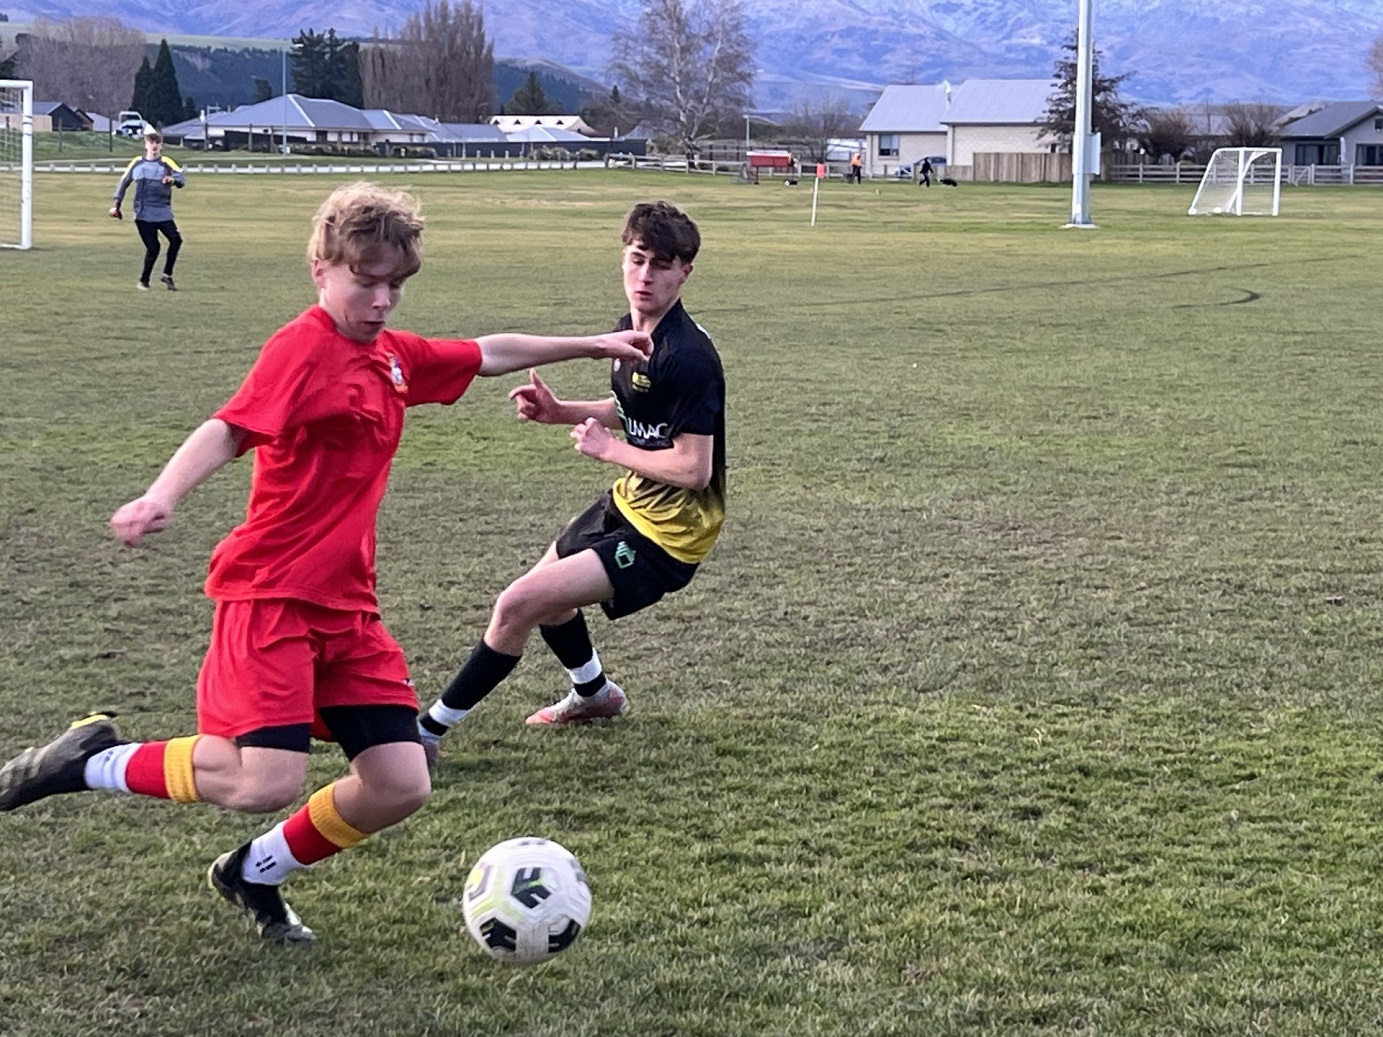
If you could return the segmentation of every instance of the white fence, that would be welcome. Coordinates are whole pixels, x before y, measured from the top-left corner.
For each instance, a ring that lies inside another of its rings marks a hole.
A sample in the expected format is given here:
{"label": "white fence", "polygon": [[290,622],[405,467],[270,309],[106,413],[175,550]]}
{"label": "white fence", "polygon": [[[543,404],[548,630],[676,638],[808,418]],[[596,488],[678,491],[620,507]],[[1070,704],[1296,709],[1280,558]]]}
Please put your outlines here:
{"label": "white fence", "polygon": [[[442,160],[400,162],[305,163],[299,162],[244,162],[184,164],[184,170],[194,175],[221,174],[229,175],[320,174],[330,175],[447,172],[470,172],[589,168],[605,168],[606,162],[598,161],[511,159]],[[128,162],[115,163],[86,161],[34,163],[35,173],[82,173],[119,174],[124,172]],[[0,164],[0,171],[7,168]]]}
{"label": "white fence", "polygon": [[[1289,166],[1283,165],[1282,176],[1284,183],[1294,185],[1383,185],[1383,166],[1327,166],[1323,165]],[[1170,183],[1194,185],[1200,182],[1206,167],[1200,164],[1183,163],[1174,165],[1141,164],[1137,165],[1111,165],[1107,167],[1106,179],[1113,182]]]}

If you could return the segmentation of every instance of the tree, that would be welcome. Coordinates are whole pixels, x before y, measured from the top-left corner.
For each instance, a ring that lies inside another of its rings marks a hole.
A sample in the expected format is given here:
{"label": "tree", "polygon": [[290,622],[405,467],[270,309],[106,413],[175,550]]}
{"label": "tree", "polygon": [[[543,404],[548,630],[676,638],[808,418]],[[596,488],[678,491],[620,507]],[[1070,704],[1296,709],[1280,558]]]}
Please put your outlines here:
{"label": "tree", "polygon": [[336,57],[337,67],[335,75],[337,86],[336,100],[357,108],[364,108],[360,45],[357,41],[349,41],[340,47]]}
{"label": "tree", "polygon": [[131,77],[148,54],[144,35],[114,18],[100,17],[80,17],[61,22],[39,18],[20,40],[15,69],[17,77],[34,80],[35,97],[63,101],[90,112],[113,114],[124,106],[131,84]]}
{"label": "tree", "polygon": [[1141,145],[1153,161],[1159,161],[1164,156],[1169,156],[1176,162],[1194,147],[1195,134],[1185,110],[1177,109],[1164,111],[1153,109],[1144,114],[1144,129],[1140,139]]}
{"label": "tree", "polygon": [[559,114],[550,110],[551,106],[543,91],[536,72],[530,71],[524,83],[504,106],[504,113],[511,115],[526,115]]}
{"label": "tree", "polygon": [[291,41],[290,64],[295,92],[306,97],[327,97],[329,82],[327,44],[327,37],[310,29],[304,29]]}
{"label": "tree", "polygon": [[1375,98],[1383,97],[1383,36],[1379,36],[1372,44],[1366,62],[1368,68],[1372,75],[1371,89]]}
{"label": "tree", "polygon": [[146,53],[135,75],[132,93],[129,108],[142,114],[149,108],[149,92],[153,74],[151,64]]}
{"label": "tree", "polygon": [[[1096,48],[1092,54],[1091,95],[1091,132],[1102,134],[1105,144],[1117,148],[1128,138],[1138,136],[1144,122],[1144,114],[1139,107],[1120,98],[1119,87],[1132,73],[1106,77],[1099,69],[1101,53]],[[1076,83],[1078,67],[1076,35],[1072,34],[1063,45],[1065,55],[1056,62],[1053,78],[1054,92],[1049,96],[1043,124],[1043,135],[1069,143],[1075,132]]]}
{"label": "tree", "polygon": [[634,100],[638,115],[657,129],[675,136],[689,158],[695,153],[697,142],[711,134],[719,123],[744,117],[754,76],[754,44],[749,35],[743,0],[643,0],[643,10],[636,28],[614,34],[611,72]]}
{"label": "tree", "polygon": [[1278,145],[1279,137],[1276,121],[1278,114],[1277,108],[1265,103],[1229,104],[1224,110],[1225,122],[1227,133],[1227,146],[1238,147],[1272,147]]}
{"label": "tree", "polygon": [[482,9],[470,0],[455,5],[446,0],[425,0],[422,9],[409,16],[397,41],[375,40],[362,54],[363,101],[369,106],[429,116],[448,122],[483,123],[496,113],[493,44],[486,36]]}
{"label": "tree", "polygon": [[266,78],[259,76],[253,76],[253,82],[254,90],[252,99],[252,103],[257,104],[272,99],[275,95],[274,88]]}
{"label": "tree", "polygon": [[787,127],[788,132],[803,143],[809,151],[809,157],[815,161],[825,161],[828,143],[832,139],[850,136],[858,137],[861,118],[850,109],[849,103],[841,99],[827,100],[814,103],[808,99],[803,99],[795,106]]}
{"label": "tree", "polygon": [[138,109],[143,115],[146,121],[160,127],[181,121],[184,109],[184,104],[167,40],[163,39],[159,46],[157,57],[152,67],[145,103],[146,107]]}
{"label": "tree", "polygon": [[18,56],[16,52],[3,59],[0,59],[0,79],[14,79],[17,75],[17,60]]}
{"label": "tree", "polygon": [[621,126],[627,130],[634,126],[631,122],[625,121],[627,113],[618,86],[614,86],[607,97],[593,96],[583,96],[579,113],[584,121],[600,135],[613,136]]}

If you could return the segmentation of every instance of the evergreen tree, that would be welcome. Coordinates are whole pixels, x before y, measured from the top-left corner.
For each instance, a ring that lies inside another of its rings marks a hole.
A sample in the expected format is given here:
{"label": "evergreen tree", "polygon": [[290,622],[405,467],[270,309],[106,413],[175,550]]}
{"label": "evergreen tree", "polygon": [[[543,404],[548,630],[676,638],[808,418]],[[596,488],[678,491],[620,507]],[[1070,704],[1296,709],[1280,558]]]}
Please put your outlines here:
{"label": "evergreen tree", "polygon": [[160,44],[157,57],[153,65],[148,87],[147,109],[140,109],[146,121],[160,127],[180,121],[184,110],[184,103],[177,80],[170,49],[165,38]]}
{"label": "evergreen tree", "polygon": [[16,70],[18,53],[17,52],[0,61],[0,79],[12,79],[17,78],[17,74]]}
{"label": "evergreen tree", "polygon": [[252,99],[252,103],[257,104],[270,99],[275,96],[273,87],[266,78],[259,76],[253,76],[253,80],[254,91]]}
{"label": "evergreen tree", "polygon": [[[1104,75],[1099,68],[1101,53],[1095,48],[1091,56],[1091,133],[1101,133],[1106,147],[1119,147],[1122,140],[1138,135],[1144,124],[1144,113],[1141,108],[1120,98],[1119,87],[1132,73],[1115,76]],[[1047,135],[1069,143],[1074,135],[1075,120],[1078,43],[1074,32],[1063,45],[1066,56],[1058,59],[1055,65],[1053,79],[1054,92],[1049,97],[1043,127]]]}
{"label": "evergreen tree", "polygon": [[190,95],[185,98],[182,119],[187,121],[199,119],[200,112],[193,97]]}
{"label": "evergreen tree", "polygon": [[142,114],[148,120],[149,91],[153,73],[151,64],[146,53],[135,76],[133,90],[129,108]]}
{"label": "evergreen tree", "polygon": [[336,77],[338,88],[337,100],[356,108],[364,108],[363,85],[360,63],[360,48],[358,42],[352,41],[342,45],[339,52],[339,68]]}
{"label": "evergreen tree", "polygon": [[530,71],[525,82],[504,106],[504,113],[510,115],[526,115],[561,114],[550,111],[550,104],[543,91],[536,72]]}
{"label": "evergreen tree", "polygon": [[296,93],[308,97],[323,97],[330,96],[323,91],[327,81],[327,37],[310,29],[304,29],[292,41],[290,60],[294,89]]}

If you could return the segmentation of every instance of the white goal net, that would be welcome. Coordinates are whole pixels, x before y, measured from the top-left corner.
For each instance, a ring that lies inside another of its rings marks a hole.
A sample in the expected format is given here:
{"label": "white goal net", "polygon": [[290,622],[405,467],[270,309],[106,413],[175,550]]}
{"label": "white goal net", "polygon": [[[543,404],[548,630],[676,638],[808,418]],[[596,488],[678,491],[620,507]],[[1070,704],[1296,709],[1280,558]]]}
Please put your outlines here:
{"label": "white goal net", "polygon": [[1213,153],[1189,210],[1188,214],[1279,215],[1282,149],[1261,147],[1219,148]]}
{"label": "white goal net", "polygon": [[32,140],[33,122],[33,91],[31,82],[0,79],[0,247],[29,249],[32,242],[32,190],[33,168]]}

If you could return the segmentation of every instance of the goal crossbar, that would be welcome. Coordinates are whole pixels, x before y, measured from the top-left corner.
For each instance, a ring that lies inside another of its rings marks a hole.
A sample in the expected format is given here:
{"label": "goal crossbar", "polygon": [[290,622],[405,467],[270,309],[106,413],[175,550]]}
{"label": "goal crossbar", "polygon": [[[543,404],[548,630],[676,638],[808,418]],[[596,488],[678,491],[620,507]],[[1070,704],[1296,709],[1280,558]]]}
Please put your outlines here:
{"label": "goal crossbar", "polygon": [[0,247],[28,249],[32,246],[33,157],[33,86],[31,81],[0,79]]}

